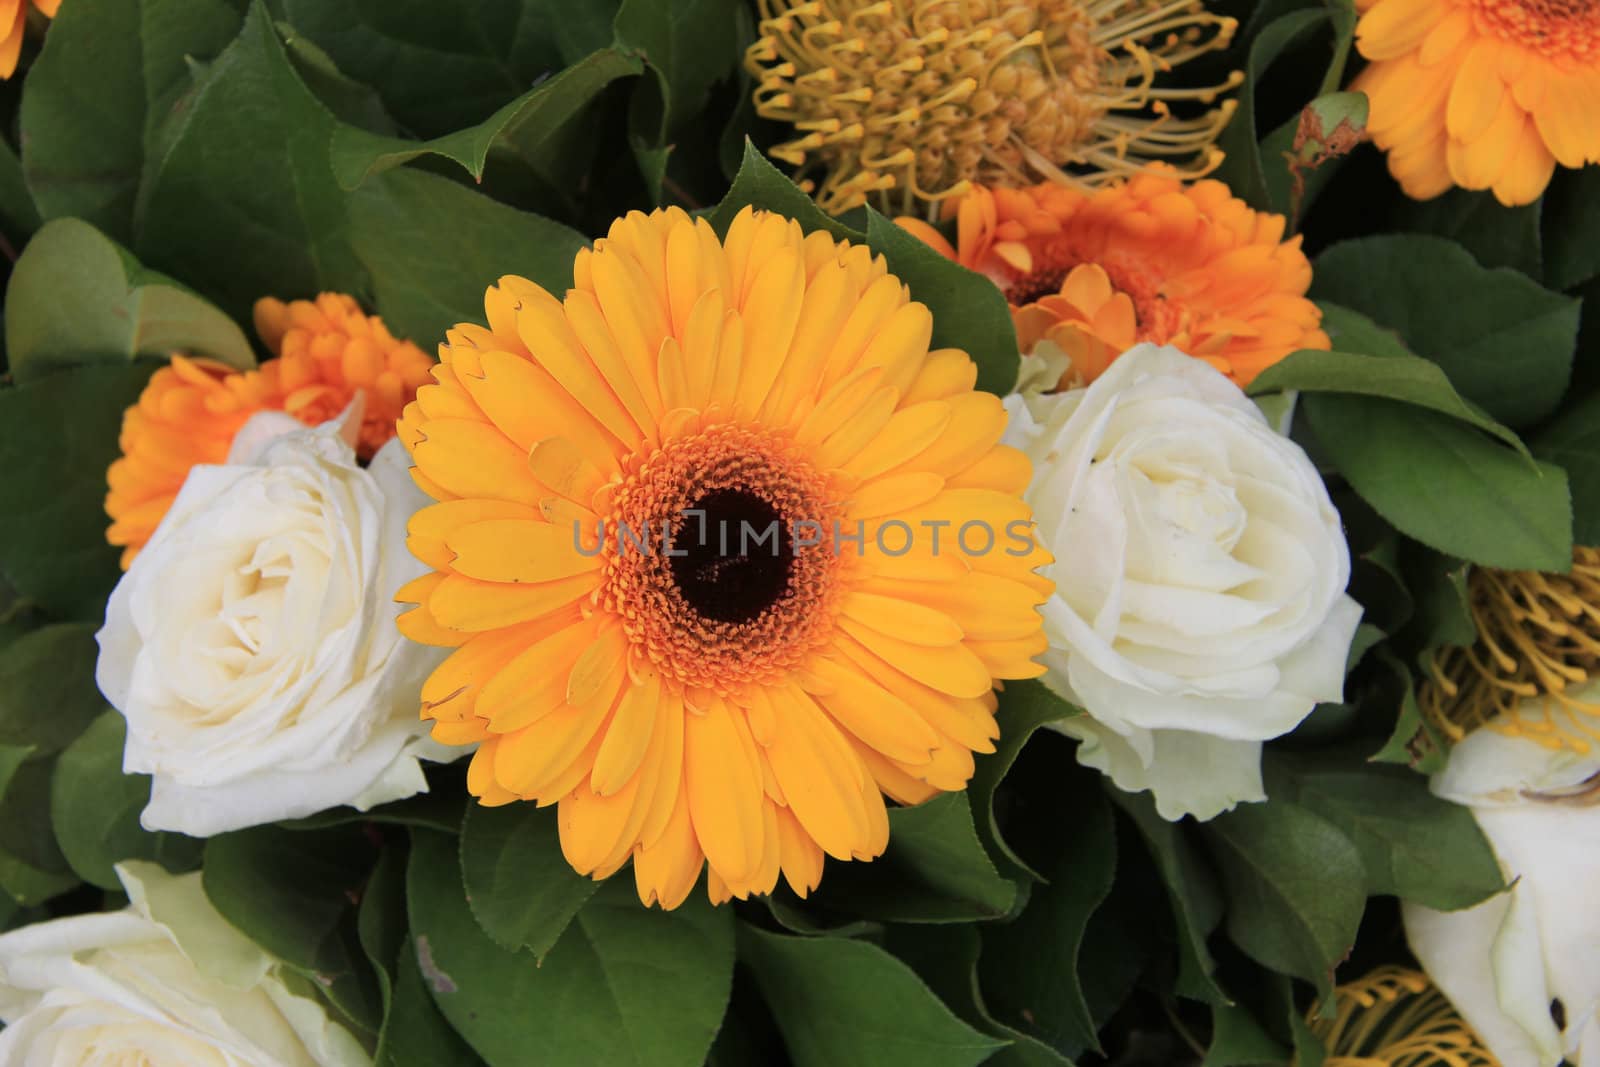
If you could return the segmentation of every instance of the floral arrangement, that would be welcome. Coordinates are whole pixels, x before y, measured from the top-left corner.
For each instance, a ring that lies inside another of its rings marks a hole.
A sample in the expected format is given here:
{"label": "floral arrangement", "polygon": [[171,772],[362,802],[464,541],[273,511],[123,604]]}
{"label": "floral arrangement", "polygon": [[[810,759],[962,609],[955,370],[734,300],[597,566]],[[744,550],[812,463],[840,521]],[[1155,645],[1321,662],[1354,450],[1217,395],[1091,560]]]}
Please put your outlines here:
{"label": "floral arrangement", "polygon": [[0,0],[0,250],[7,260],[0,411],[0,1067],[521,1067],[528,1064],[1093,1067],[1552,1067],[1600,1063],[1600,916],[1588,894],[1600,847],[1600,353],[1586,306],[1600,287],[1600,6],[1576,0],[743,0]]}

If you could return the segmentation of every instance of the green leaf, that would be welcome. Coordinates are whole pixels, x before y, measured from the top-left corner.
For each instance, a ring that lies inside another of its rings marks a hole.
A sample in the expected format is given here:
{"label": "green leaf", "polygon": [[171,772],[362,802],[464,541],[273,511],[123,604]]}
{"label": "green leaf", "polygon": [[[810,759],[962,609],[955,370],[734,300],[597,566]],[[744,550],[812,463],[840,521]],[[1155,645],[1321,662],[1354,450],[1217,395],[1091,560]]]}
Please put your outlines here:
{"label": "green leaf", "polygon": [[368,1031],[375,1030],[382,1017],[380,990],[360,942],[356,913],[352,904],[367,879],[375,858],[373,843],[359,826],[312,832],[287,830],[268,826],[219,835],[206,841],[202,881],[208,898],[227,921],[286,964],[313,981],[350,1020]]}
{"label": "green leaf", "polygon": [[171,280],[142,268],[129,254],[86,222],[66,218],[53,220],[42,227],[16,262],[6,290],[6,344],[12,375],[20,382],[30,381],[62,367],[88,363],[127,362],[142,357],[166,358],[174,351],[216,359],[238,369],[255,367],[255,355],[240,328],[217,308]]}
{"label": "green leaf", "polygon": [[[1399,333],[1410,349],[1439,364],[1462,395],[1482,406],[1491,416],[1515,427],[1536,421],[1552,412],[1567,388],[1577,336],[1579,301],[1548,291],[1515,270],[1483,268],[1463,247],[1441,238],[1419,235],[1385,235],[1340,242],[1316,259],[1312,295],[1356,309]],[[1507,353],[1515,353],[1516,374],[1506,374]]]}
{"label": "green leaf", "polygon": [[347,76],[378,89],[390,114],[422,137],[438,136],[478,122],[546,76],[611,42],[615,0],[588,0],[580,5],[561,0],[384,0],[380,3],[328,3],[324,0],[281,0],[287,21],[321,47]]}
{"label": "green leaf", "polygon": [[[3,903],[32,907],[75,888],[80,884],[76,876],[68,871],[45,869],[5,851],[0,851],[0,889],[7,899]],[[48,917],[41,914],[40,919]]]}
{"label": "green leaf", "polygon": [[1453,187],[1443,195],[1427,201],[1409,201],[1396,229],[1423,231],[1461,244],[1483,268],[1511,268],[1537,281],[1542,275],[1542,254],[1540,227],[1541,202],[1510,208],[1500,204],[1489,191],[1472,191]]}
{"label": "green leaf", "polygon": [[887,851],[872,862],[831,866],[813,898],[815,903],[840,914],[903,922],[947,922],[1000,917],[1010,912],[1018,892],[1014,883],[1001,876],[980,843],[966,793],[945,793],[914,807],[896,808],[889,811],[890,835]]}
{"label": "green leaf", "polygon": [[732,75],[740,59],[738,28],[740,5],[733,0],[624,0],[614,22],[618,44],[639,50],[655,74],[663,104],[654,143],[663,144],[703,109],[713,86]]}
{"label": "green leaf", "polygon": [[[1387,353],[1364,355],[1351,351],[1300,350],[1265,370],[1251,384],[1248,391],[1254,396],[1278,390],[1296,390],[1303,393],[1333,393],[1393,400],[1437,412],[1490,433],[1525,455],[1528,450],[1514,433],[1492,419],[1474,404],[1463,399],[1437,365],[1409,354]],[[1366,328],[1353,318],[1343,319],[1346,336]],[[1378,340],[1370,336],[1365,339],[1370,344]]]}
{"label": "green leaf", "polygon": [[293,27],[280,22],[277,27],[295,71],[304,83],[335,117],[348,124],[381,135],[396,135],[399,131],[397,125],[384,109],[381,97],[370,87],[349,77],[339,70],[329,55],[308,38],[294,32]]}
{"label": "green leaf", "polygon": [[122,771],[126,721],[116,711],[104,712],[62,753],[54,768],[51,786],[50,819],[62,853],[79,877],[106,890],[116,890],[121,886],[112,865],[127,859],[152,860],[171,870],[188,870],[198,865],[203,843],[180,834],[145,831],[139,820],[150,794],[150,778],[143,775],[125,775]]}
{"label": "green leaf", "polygon": [[[1264,170],[1270,201],[1283,207],[1292,227],[1333,178],[1344,160],[1366,139],[1369,109],[1366,94],[1348,91],[1325,91],[1338,85],[1338,77],[1324,83],[1324,93],[1309,102],[1296,117],[1280,126],[1261,141],[1261,159],[1274,161],[1274,165]],[[1335,65],[1341,65],[1353,36],[1354,13],[1351,9],[1346,26],[1340,13],[1335,13],[1336,43],[1341,51]],[[1335,0],[1329,6],[1345,6]],[[1284,160],[1284,166],[1276,166],[1276,160]]]}
{"label": "green leaf", "polygon": [[142,177],[158,149],[158,133],[165,118],[180,107],[191,86],[190,60],[213,58],[237,33],[241,22],[238,7],[223,0],[124,0],[114,3],[64,5],[50,25],[42,51],[27,76],[20,115],[24,174],[44,219],[75,215],[123,241],[132,237],[137,194]]}
{"label": "green leaf", "polygon": [[349,806],[335,807],[306,817],[283,821],[277,824],[287,829],[314,830],[369,823],[439,830],[453,834],[459,831],[467,803],[465,792],[457,783],[449,783],[441,790],[436,782],[427,792],[362,811]]}
{"label": "green leaf", "polygon": [[437,155],[454,162],[480,180],[492,149],[503,148],[530,160],[538,156],[542,145],[567,122],[578,114],[612,81],[641,72],[642,64],[634,56],[610,47],[596,52],[520,96],[479,124],[427,141],[382,136],[354,126],[340,125],[332,132],[331,165],[340,185],[347,190],[357,189],[369,177],[425,155]]}
{"label": "green leaf", "polygon": [[859,241],[865,239],[862,233],[823,212],[812,199],[785,177],[746,137],[743,144],[743,154],[738,171],[726,196],[709,215],[710,222],[719,234],[724,234],[742,209],[753,206],[796,220],[806,232],[825,231],[840,239]]}
{"label": "green leaf", "polygon": [[1551,287],[1560,290],[1572,289],[1600,275],[1600,167],[1591,164],[1575,172],[1559,168],[1544,196],[1544,226],[1545,276]]}
{"label": "green leaf", "polygon": [[1451,911],[1473,906],[1506,888],[1496,856],[1469,809],[1433,796],[1422,776],[1402,768],[1335,759],[1333,753],[1314,757],[1272,753],[1266,761],[1268,792],[1272,798],[1289,800],[1325,818],[1340,829],[1359,850],[1366,873],[1368,895],[1391,895],[1438,910]]}
{"label": "green leaf", "polygon": [[986,1036],[956,1017],[907,966],[874,945],[846,939],[790,937],[739,924],[739,959],[751,968],[784,1037],[789,1055],[796,1067],[837,1067],[858,1064],[880,1067],[969,1067],[984,1061],[1006,1043]]}
{"label": "green leaf", "polygon": [[1332,823],[1298,805],[1276,801],[1244,805],[1204,825],[1228,892],[1227,930],[1235,943],[1261,965],[1314,982],[1323,993],[1331,991],[1333,971],[1352,947],[1365,904],[1365,882],[1360,851]]}
{"label": "green leaf", "polygon": [[0,744],[0,797],[5,794],[19,771],[27,760],[34,755],[35,749],[31,746],[11,744]]}
{"label": "green leaf", "polygon": [[995,794],[1027,742],[1038,729],[1083,713],[1037,681],[1009,682],[1000,696],[996,717],[1000,725],[1000,734],[994,753],[976,755],[974,773],[968,787],[978,834],[1002,871],[1009,877],[1043,880],[1005,841],[995,811]]}
{"label": "green leaf", "polygon": [[0,140],[0,232],[15,246],[21,246],[38,228],[41,222],[38,209],[24,179],[21,161],[14,148],[4,140]]}
{"label": "green leaf", "polygon": [[1221,920],[1224,907],[1214,875],[1186,833],[1185,824],[1168,821],[1157,814],[1153,797],[1150,793],[1129,794],[1111,787],[1107,793],[1134,822],[1158,870],[1169,898],[1178,934],[1179,969],[1173,990],[1179,995],[1215,1005],[1228,1003],[1228,998],[1212,976],[1217,966],[1207,941]]}
{"label": "green leaf", "polygon": [[118,436],[124,409],[136,402],[152,368],[143,364],[77,368],[11,389],[0,389],[0,469],[7,471],[0,483],[0,575],[22,596],[60,617],[102,620],[107,598],[120,575],[117,552],[105,541],[104,472],[119,453]]}
{"label": "green leaf", "polygon": [[527,948],[537,960],[543,960],[599,886],[597,882],[574,871],[562,854],[555,810],[522,804],[491,808],[471,804],[461,828],[460,866],[468,901],[481,928],[500,946],[511,949]]}
{"label": "green leaf", "polygon": [[376,308],[392,331],[428,349],[460,322],[483,322],[485,289],[507,273],[524,276],[559,296],[571,286],[573,258],[587,243],[580,234],[550,220],[508,207],[442,177],[404,168],[375,177],[350,198],[350,240],[371,279]]}
{"label": "green leaf", "polygon": [[1041,870],[1049,881],[1033,888],[1027,905],[1013,922],[986,928],[984,952],[980,962],[981,983],[994,1018],[1024,1033],[1032,1035],[1069,1057],[1087,1049],[1099,1050],[1095,1023],[1085,996],[1084,983],[1096,981],[1096,975],[1080,973],[1080,956],[1091,917],[1110,893],[1116,868],[1117,848],[1114,819],[1097,775],[1085,773],[1066,778],[1067,786],[1056,791],[1048,807],[1033,816],[1042,844],[1047,846],[1051,862]]}
{"label": "green leaf", "polygon": [[[1251,41],[1244,69],[1244,80],[1238,91],[1238,109],[1217,143],[1225,154],[1223,162],[1213,176],[1229,185],[1234,194],[1258,210],[1285,213],[1288,203],[1275,203],[1270,190],[1256,114],[1256,91],[1268,68],[1293,46],[1307,39],[1330,19],[1329,12],[1320,10],[1301,10],[1287,13],[1267,24]],[[1287,172],[1281,157],[1274,157],[1274,169]]]}
{"label": "green leaf", "polygon": [[[1339,353],[1361,353],[1371,356],[1394,356],[1415,360],[1416,356],[1407,349],[1402,339],[1393,330],[1380,326],[1361,313],[1327,301],[1320,301],[1317,305],[1323,314],[1322,327],[1331,339],[1333,351]],[[1429,363],[1435,379],[1448,385],[1448,377],[1434,365]],[[1450,386],[1450,392],[1454,394],[1454,387]]]}
{"label": "green leaf", "polygon": [[991,281],[943,257],[886,218],[868,209],[866,231],[857,230],[823,213],[812,200],[785,177],[747,140],[743,162],[728,194],[711,215],[712,225],[723,234],[741,209],[752,206],[793,218],[807,231],[825,231],[838,238],[865,245],[886,258],[890,271],[909,287],[912,297],[928,306],[933,315],[932,347],[954,347],[964,349],[978,365],[977,387],[1003,396],[1015,387],[1019,363],[1015,332],[1003,295]]}
{"label": "green leaf", "polygon": [[36,905],[75,887],[79,882],[62,857],[46,821],[37,817],[48,795],[48,763],[31,759],[37,754],[33,746],[0,743],[0,892],[0,910],[13,913],[18,905]]}
{"label": "green leaf", "polygon": [[982,946],[979,928],[974,924],[955,924],[933,928],[890,927],[884,947],[913,969],[935,995],[963,1019],[980,1029],[1011,1043],[983,1062],[988,1067],[1072,1067],[1071,1062],[1043,1042],[1004,1025],[990,1015],[979,989],[978,967]]}
{"label": "green leaf", "polygon": [[376,1067],[476,1067],[483,1062],[444,1018],[426,988],[414,943],[408,937],[399,951],[391,1010],[374,1058]]}
{"label": "green leaf", "polygon": [[1533,453],[1539,458],[1559,466],[1567,472],[1573,514],[1573,536],[1576,543],[1582,545],[1600,545],[1600,393],[1584,399],[1565,411],[1532,442]]}
{"label": "green leaf", "polygon": [[204,70],[186,107],[173,115],[162,135],[163,151],[154,159],[142,187],[134,249],[144,262],[193,281],[237,318],[247,318],[256,299],[266,294],[303,295],[324,289],[361,292],[365,277],[345,238],[345,197],[329,165],[330,144],[341,125],[299,78],[263,4],[255,0],[238,37]]}
{"label": "green leaf", "polygon": [[363,891],[358,914],[358,932],[361,945],[375,970],[385,1012],[373,1059],[376,1067],[472,1067],[480,1062],[444,1019],[424,987],[407,926],[405,890],[408,853],[405,849],[391,847],[384,850]]}
{"label": "green leaf", "polygon": [[1395,727],[1383,747],[1370,758],[1375,762],[1409,765],[1417,773],[1430,775],[1444,769],[1447,746],[1432,723],[1423,717],[1415,697],[1415,687],[1410,669],[1386,647],[1380,645],[1376,659],[1389,670],[1399,706]]}
{"label": "green leaf", "polygon": [[426,985],[443,1014],[491,1067],[520,1067],[528,1062],[530,1034],[535,1036],[540,1059],[547,1062],[696,1067],[703,1062],[728,1003],[733,967],[733,917],[730,908],[713,908],[700,892],[675,911],[664,913],[641,906],[629,878],[613,878],[602,886],[540,964],[531,953],[496,946],[474,919],[458,876],[454,841],[446,835],[416,832],[408,875],[408,901],[417,960]]}
{"label": "green leaf", "polygon": [[363,889],[357,908],[357,937],[364,954],[373,967],[381,1000],[383,1024],[379,1041],[392,1018],[393,981],[391,976],[403,945],[408,937],[404,890],[407,853],[401,849],[390,847],[383,849]]}
{"label": "green leaf", "polygon": [[1572,520],[1565,472],[1545,462],[1531,468],[1526,460],[1449,418],[1390,400],[1330,394],[1303,397],[1302,409],[1322,449],[1361,497],[1401,532],[1436,549],[1475,562],[1503,568],[1565,571],[1571,564]]}
{"label": "green leaf", "polygon": [[1254,1067],[1258,1065],[1282,1066],[1289,1058],[1287,1049],[1269,1034],[1247,1009],[1236,1004],[1223,1003],[1212,1006],[1213,1033],[1206,1054],[1200,1067]]}
{"label": "green leaf", "polygon": [[108,707],[94,682],[98,650],[94,638],[95,624],[55,624],[35,630],[0,648],[0,744],[27,747],[42,756],[56,753],[71,744]]}

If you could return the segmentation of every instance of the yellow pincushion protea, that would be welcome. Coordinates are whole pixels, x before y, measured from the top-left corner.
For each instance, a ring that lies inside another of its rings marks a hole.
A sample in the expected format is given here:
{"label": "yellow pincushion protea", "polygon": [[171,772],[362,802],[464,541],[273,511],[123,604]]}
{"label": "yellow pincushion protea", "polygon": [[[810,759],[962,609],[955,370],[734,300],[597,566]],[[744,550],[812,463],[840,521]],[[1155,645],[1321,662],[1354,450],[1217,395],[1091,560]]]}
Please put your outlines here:
{"label": "yellow pincushion protea", "polygon": [[1430,675],[1417,692],[1420,709],[1452,742],[1481,726],[1529,738],[1547,747],[1589,753],[1600,740],[1600,589],[1600,547],[1575,547],[1571,571],[1557,574],[1474,567],[1467,578],[1469,608],[1478,638],[1471,646],[1441,648],[1430,661]]}
{"label": "yellow pincushion protea", "polygon": [[9,79],[15,73],[25,35],[29,4],[47,17],[54,18],[62,0],[0,0],[0,79]]}
{"label": "yellow pincushion protea", "polygon": [[153,375],[136,404],[125,412],[119,442],[122,454],[109,468],[106,510],[113,521],[106,536],[111,544],[124,547],[121,564],[126,569],[160,523],[194,465],[224,463],[237,430],[257,411],[283,411],[312,426],[337,416],[359,392],[366,400],[357,451],[365,460],[394,435],[395,418],[427,378],[433,361],[414,344],[393,338],[379,317],[365,315],[350,296],[325,292],[314,301],[263,299],[255,307],[256,330],[276,357],[245,373],[214,361],[177,355]]}
{"label": "yellow pincushion protea", "polygon": [[1123,352],[1140,342],[1171,345],[1211,364],[1242,386],[1293,350],[1329,348],[1319,309],[1306,297],[1313,271],[1297,237],[1285,241],[1285,218],[1252,210],[1217,180],[1185,184],[1170,170],[1157,168],[1124,182],[1091,192],[1049,183],[1022,189],[976,188],[944,209],[957,220],[957,247],[920,219],[901,218],[898,223],[950,258],[995,280],[1011,305],[1022,351],[1029,352],[1041,341],[1052,341],[1072,359],[1065,386],[1091,383]]}
{"label": "yellow pincushion protea", "polygon": [[1389,170],[1408,194],[1421,200],[1436,197],[1452,186],[1491,191],[1500,202],[1511,207],[1538,200],[1558,165],[1575,168],[1600,161],[1600,5],[1584,0],[1356,0],[1362,15],[1357,27],[1356,45],[1369,64],[1352,86],[1370,99],[1369,133],[1387,154]]}
{"label": "yellow pincushion protea", "polygon": [[1323,1067],[1500,1067],[1499,1063],[1441,992],[1421,972],[1395,967],[1382,967],[1356,981],[1339,986],[1335,992],[1337,1013],[1326,1019],[1314,1005],[1305,1018],[1309,1029],[1321,1040],[1326,1051]]}
{"label": "yellow pincushion protea", "polygon": [[1235,20],[1210,14],[1195,0],[760,0],[760,38],[747,52],[746,65],[758,81],[754,99],[759,115],[793,125],[800,136],[771,149],[771,155],[822,176],[815,197],[826,211],[843,211],[875,198],[880,206],[909,213],[918,203],[960,194],[972,182],[1015,186],[1046,178],[1095,184],[1137,171],[1150,159],[1183,160],[1189,176],[1203,174],[1221,162],[1213,143],[1235,109],[1232,101],[1190,117],[1177,117],[1170,106],[1179,101],[1209,103],[1241,79],[1236,73],[1221,84],[1190,90],[1156,85],[1161,76],[1195,56],[1226,46],[1236,29]]}
{"label": "yellow pincushion protea", "polygon": [[[824,858],[870,860],[888,843],[884,794],[908,804],[963,787],[997,735],[993,681],[1037,676],[1044,642],[1036,609],[1050,587],[1033,572],[1048,559],[1026,534],[1028,461],[999,442],[1007,418],[997,397],[974,391],[975,364],[960,350],[929,350],[931,315],[870,251],[747,208],[720,241],[709,225],[675,209],[625,217],[575,263],[575,283],[563,301],[524,279],[508,276],[486,293],[487,329],[465,324],[450,332],[438,366],[399,424],[419,485],[439,502],[413,517],[409,545],[435,572],[401,590],[403,631],[421,642],[457,647],[422,689],[422,711],[443,743],[477,743],[467,785],[486,804],[558,804],[561,847],[575,870],[604,879],[631,859],[640,899],[676,908],[708,864],[712,899],[769,892],[781,874],[802,895],[819,883]],[[954,538],[970,522],[1001,534],[993,547],[970,529],[964,550]],[[746,528],[773,542],[732,545]],[[948,523],[937,547],[925,523]]]}

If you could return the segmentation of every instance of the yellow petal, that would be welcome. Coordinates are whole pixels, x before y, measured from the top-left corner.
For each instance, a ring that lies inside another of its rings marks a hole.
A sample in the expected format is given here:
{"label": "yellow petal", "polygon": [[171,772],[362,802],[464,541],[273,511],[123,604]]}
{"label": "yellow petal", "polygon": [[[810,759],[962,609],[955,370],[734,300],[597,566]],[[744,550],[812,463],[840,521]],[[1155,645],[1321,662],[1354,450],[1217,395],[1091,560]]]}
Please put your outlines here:
{"label": "yellow petal", "polygon": [[840,620],[839,627],[888,664],[939,691],[955,697],[977,697],[992,689],[992,678],[975,655],[961,645],[936,648],[916,644],[883,634],[845,618]]}
{"label": "yellow petal", "polygon": [[711,866],[729,878],[742,879],[752,875],[762,859],[761,775],[741,738],[734,712],[720,699],[713,699],[703,713],[686,715],[684,784],[697,839]]}
{"label": "yellow petal", "polygon": [[527,468],[525,454],[502,433],[488,423],[461,419],[429,419],[424,428],[424,438],[412,447],[412,456],[420,472],[455,496],[466,498],[483,498],[533,504],[544,494]]}
{"label": "yellow petal", "polygon": [[553,581],[521,584],[482,581],[452,573],[434,590],[427,603],[429,612],[438,624],[450,630],[469,632],[492,630],[539,618],[566,607],[591,593],[600,583],[599,573],[591,572]]}
{"label": "yellow petal", "polygon": [[913,764],[927,762],[929,755],[940,743],[939,737],[913,708],[886,691],[872,678],[855,667],[837,662],[825,656],[817,656],[807,663],[810,672],[827,686],[827,691],[811,695],[843,727],[864,743],[900,761]]}
{"label": "yellow petal", "polygon": [[446,539],[446,546],[456,555],[451,565],[456,572],[488,582],[527,583],[550,582],[599,569],[599,556],[584,556],[579,549],[579,535],[574,529],[529,519],[488,519],[455,528]]}

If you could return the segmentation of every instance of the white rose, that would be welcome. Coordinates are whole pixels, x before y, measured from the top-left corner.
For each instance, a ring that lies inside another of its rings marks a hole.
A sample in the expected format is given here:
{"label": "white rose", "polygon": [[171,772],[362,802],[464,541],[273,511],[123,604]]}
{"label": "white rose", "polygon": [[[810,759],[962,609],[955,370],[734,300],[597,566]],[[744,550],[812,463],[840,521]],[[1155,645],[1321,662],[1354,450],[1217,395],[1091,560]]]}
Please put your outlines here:
{"label": "white rose", "polygon": [[110,597],[97,670],[99,688],[128,721],[124,771],[153,775],[152,797],[141,818],[146,827],[204,836],[350,804],[361,809],[426,790],[418,756],[442,756],[416,711],[420,685],[445,652],[415,644],[396,630],[395,590],[426,571],[405,548],[405,522],[427,499],[412,483],[403,446],[391,440],[363,471],[336,423],[284,433],[281,417],[257,416],[240,432],[235,450],[255,450],[224,465],[194,467],[168,514]]}
{"label": "white rose", "polygon": [[[1460,742],[1430,786],[1438,796],[1469,806],[1494,849],[1512,889],[1472,908],[1448,913],[1404,903],[1403,918],[1412,950],[1432,978],[1505,1067],[1553,1067],[1565,1058],[1579,1067],[1600,1066],[1600,911],[1593,894],[1600,881],[1600,811],[1594,789],[1600,780],[1600,760],[1482,727]],[[1572,694],[1583,701],[1600,697],[1600,686]],[[1564,1030],[1552,1016],[1552,1003],[1560,1002]]]}
{"label": "white rose", "polygon": [[348,1031],[332,1022],[319,1002],[291,993],[277,975],[275,962],[224,921],[205,897],[198,872],[174,878],[155,864],[127,863],[117,870],[132,903],[126,911],[75,916],[23,927],[0,937],[0,1067],[94,1067],[117,1064],[169,1067],[353,1067],[370,1064],[370,1057]]}
{"label": "white rose", "polygon": [[1042,541],[1054,555],[1055,594],[1042,609],[1048,639],[1046,683],[1089,713],[1059,727],[1080,740],[1079,761],[1107,773],[1126,792],[1151,791],[1163,818],[1211,818],[1242,801],[1263,800],[1260,743],[1292,730],[1319,702],[1341,700],[1347,653],[1362,609],[1344,593],[1351,565],[1339,518],[1319,475],[1299,446],[1274,432],[1256,406],[1221,373],[1177,350],[1145,344],[1129,350],[1086,390],[1006,399],[1012,422],[1006,440],[1030,455],[1036,472],[1028,493]]}

